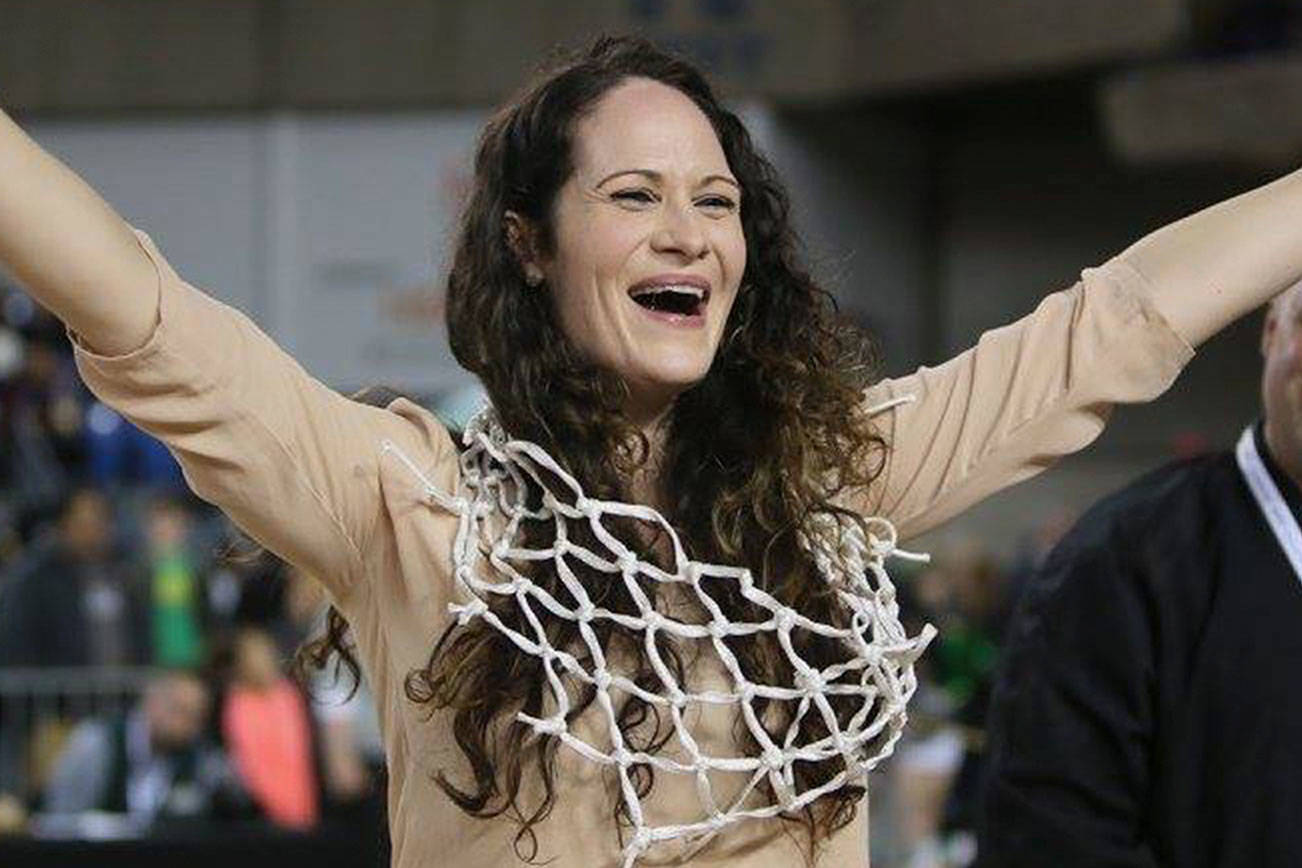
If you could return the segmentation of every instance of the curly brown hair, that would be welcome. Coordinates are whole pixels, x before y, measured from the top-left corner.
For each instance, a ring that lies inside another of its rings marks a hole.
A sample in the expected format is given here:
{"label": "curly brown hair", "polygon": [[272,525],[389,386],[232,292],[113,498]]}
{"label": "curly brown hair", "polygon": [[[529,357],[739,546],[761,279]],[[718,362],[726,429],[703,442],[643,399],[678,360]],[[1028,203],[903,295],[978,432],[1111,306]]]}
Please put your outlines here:
{"label": "curly brown hair", "polygon": [[[575,127],[608,91],[631,77],[650,78],[683,92],[706,114],[741,189],[741,217],[748,262],[721,344],[706,378],[678,396],[672,408],[658,465],[666,513],[692,558],[749,566],[759,587],[812,618],[845,627],[849,619],[797,537],[819,513],[860,520],[837,504],[867,487],[880,471],[887,446],[862,413],[862,391],[876,376],[876,355],[869,337],[837,314],[834,301],[803,269],[788,198],[771,163],[756,149],[740,119],[720,103],[703,75],[687,62],[639,38],[605,37],[547,70],[493,116],[478,142],[472,195],[464,212],[447,287],[448,336],[457,361],[481,379],[507,433],[542,446],[596,498],[629,499],[629,479],[649,461],[649,442],[624,413],[628,390],[618,376],[585,360],[561,329],[547,293],[530,287],[503,229],[508,211],[526,217],[538,230],[544,254],[555,241],[551,207],[571,171]],[[540,717],[546,700],[542,659],[521,652],[501,633],[477,619],[443,632],[424,667],[407,676],[407,698],[451,715],[453,736],[469,767],[469,782],[455,782],[448,769],[438,772],[437,782],[459,807],[476,817],[509,816],[519,823],[515,852],[527,862],[539,856],[535,828],[553,809],[557,739],[515,722],[518,711]],[[851,822],[864,789],[853,786],[832,792],[788,819],[806,828],[809,859],[832,832]],[[747,679],[791,685],[795,673],[772,633],[727,639]],[[616,714],[629,748],[656,752],[673,733],[658,708],[630,695]],[[630,661],[632,681],[653,691],[659,684],[641,642],[607,620],[593,623],[602,647]],[[575,570],[592,601],[611,611],[638,611],[623,584],[579,565]],[[839,642],[811,634],[798,639],[799,655],[821,670],[850,656]],[[550,643],[592,666],[576,624],[554,618],[547,625]],[[731,587],[711,592],[729,620],[764,620],[763,614]],[[818,787],[845,769],[842,759],[796,765],[798,789]],[[778,741],[790,722],[787,710],[759,701],[754,708]],[[542,563],[530,578],[562,600],[567,594],[551,566]],[[343,619],[332,612],[329,634],[316,650],[346,645]],[[827,736],[826,722],[811,714],[800,723],[801,741]],[[655,544],[627,526],[621,532],[645,558],[655,559]],[[543,785],[541,803],[525,805],[520,787],[529,773]],[[522,615],[509,601],[489,603],[507,625],[522,627]],[[596,689],[579,684],[570,721],[593,704]],[[690,667],[673,646],[661,650],[681,684]],[[633,779],[642,796],[655,785],[650,766],[635,766]],[[614,818],[622,836],[630,817],[618,799]],[[843,724],[860,706],[832,701]],[[749,731],[734,726],[739,745],[754,747]]]}

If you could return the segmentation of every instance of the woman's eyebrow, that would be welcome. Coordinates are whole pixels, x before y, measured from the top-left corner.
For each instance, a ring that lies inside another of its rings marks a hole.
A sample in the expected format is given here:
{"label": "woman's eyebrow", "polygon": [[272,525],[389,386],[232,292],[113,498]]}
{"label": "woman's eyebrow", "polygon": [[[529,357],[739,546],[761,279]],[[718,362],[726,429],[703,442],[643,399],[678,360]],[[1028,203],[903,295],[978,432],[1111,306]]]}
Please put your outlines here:
{"label": "woman's eyebrow", "polygon": [[[654,182],[659,183],[663,181],[663,174],[655,170],[635,168],[618,170],[602,178],[596,186],[601,187],[611,180],[626,175],[637,175],[642,176]],[[698,185],[702,187],[714,182],[720,182],[728,184],[740,190],[740,185],[736,180],[726,175],[718,174],[712,174],[702,178]]]}

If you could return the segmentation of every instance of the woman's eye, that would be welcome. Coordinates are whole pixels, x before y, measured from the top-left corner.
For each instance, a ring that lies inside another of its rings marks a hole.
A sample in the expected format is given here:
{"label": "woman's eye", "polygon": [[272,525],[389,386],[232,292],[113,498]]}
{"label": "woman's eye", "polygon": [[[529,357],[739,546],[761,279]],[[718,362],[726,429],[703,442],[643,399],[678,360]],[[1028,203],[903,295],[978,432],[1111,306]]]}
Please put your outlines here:
{"label": "woman's eye", "polygon": [[631,189],[618,191],[612,194],[612,198],[618,201],[630,202],[642,204],[648,204],[655,201],[654,195],[650,191],[643,189]]}
{"label": "woman's eye", "polygon": [[720,196],[709,196],[698,200],[698,204],[702,207],[719,210],[730,211],[736,209],[736,203],[731,198],[719,195]]}

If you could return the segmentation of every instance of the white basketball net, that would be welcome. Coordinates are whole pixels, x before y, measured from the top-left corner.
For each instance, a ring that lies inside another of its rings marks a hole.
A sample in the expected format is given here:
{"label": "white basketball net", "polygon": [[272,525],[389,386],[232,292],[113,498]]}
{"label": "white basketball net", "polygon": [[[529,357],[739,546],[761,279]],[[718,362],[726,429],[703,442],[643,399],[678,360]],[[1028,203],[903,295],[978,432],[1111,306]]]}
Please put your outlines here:
{"label": "white basketball net", "polygon": [[[917,686],[913,665],[936,631],[929,625],[911,639],[900,625],[894,587],[883,565],[889,556],[925,561],[926,557],[897,550],[895,528],[883,518],[867,519],[867,538],[858,523],[825,516],[799,540],[850,615],[848,628],[817,622],[784,605],[756,585],[748,569],[689,560],[675,532],[656,510],[635,504],[595,500],[537,444],[507,438],[490,407],[467,425],[460,462],[461,494],[442,493],[393,443],[384,443],[422,483],[430,501],[460,518],[452,556],[455,579],[467,602],[449,605],[461,626],[478,617],[510,639],[522,652],[542,658],[556,712],[542,719],[519,713],[517,719],[539,733],[552,735],[593,762],[615,767],[633,833],[622,854],[627,868],[654,843],[682,837],[699,849],[722,828],[741,821],[798,811],[820,797],[859,780],[892,752],[906,721],[906,704]],[[641,763],[667,774],[693,775],[703,811],[700,821],[677,825],[649,825],[629,769]],[[713,756],[703,754],[684,721],[686,711],[699,702],[736,706],[761,755]],[[730,690],[689,692],[678,684],[654,642],[655,633],[710,643],[731,679]],[[686,761],[629,749],[617,723],[616,691],[636,697],[668,713]],[[795,673],[794,685],[761,684],[748,680],[723,638],[766,632],[774,632]],[[663,687],[649,691],[613,667],[600,645],[592,624],[604,619],[646,635],[646,655]],[[644,521],[660,529],[673,546],[673,573],[641,560],[602,523],[608,516]],[[574,735],[565,721],[573,703],[557,670],[595,689],[595,701],[604,713],[611,748],[603,750]],[[622,581],[639,610],[637,616],[596,607],[565,558],[569,557]],[[684,587],[709,617],[695,624],[676,620],[658,612],[636,577]],[[763,622],[730,622],[701,583],[710,578],[736,581],[742,596],[769,615]],[[849,653],[844,661],[822,669],[811,666],[795,650],[791,634],[799,629],[841,640]],[[550,645],[542,620],[548,616],[576,622],[593,665],[586,669],[571,652]],[[780,742],[769,736],[752,704],[759,697],[795,704],[785,736]],[[820,786],[798,791],[793,763],[822,761],[840,756],[845,768]],[[516,564],[550,562],[573,602],[564,602],[520,572]],[[727,805],[717,803],[708,775],[711,770],[749,774],[749,782]],[[548,548],[525,547],[521,526],[524,521],[551,521],[555,539]],[[522,632],[504,623],[487,603],[512,597],[530,631]],[[830,735],[800,744],[799,728],[806,715],[820,715]],[[571,524],[586,526],[604,549],[591,551],[572,542]],[[842,727],[828,697],[849,697],[859,708]],[[751,794],[767,780],[777,801],[756,808]],[[527,481],[543,493],[539,510],[526,506]]]}

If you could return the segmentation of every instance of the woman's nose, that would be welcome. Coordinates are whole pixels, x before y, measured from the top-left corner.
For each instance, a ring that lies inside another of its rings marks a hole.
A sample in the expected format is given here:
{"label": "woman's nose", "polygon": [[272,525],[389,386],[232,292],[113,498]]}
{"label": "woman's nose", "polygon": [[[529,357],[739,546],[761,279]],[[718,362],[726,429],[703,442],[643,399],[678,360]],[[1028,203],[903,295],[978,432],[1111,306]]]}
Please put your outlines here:
{"label": "woman's nose", "polygon": [[685,208],[667,205],[662,210],[662,218],[651,239],[653,249],[662,253],[676,254],[689,261],[693,261],[703,258],[709,249],[706,234],[699,222],[699,217],[691,212],[691,205]]}

